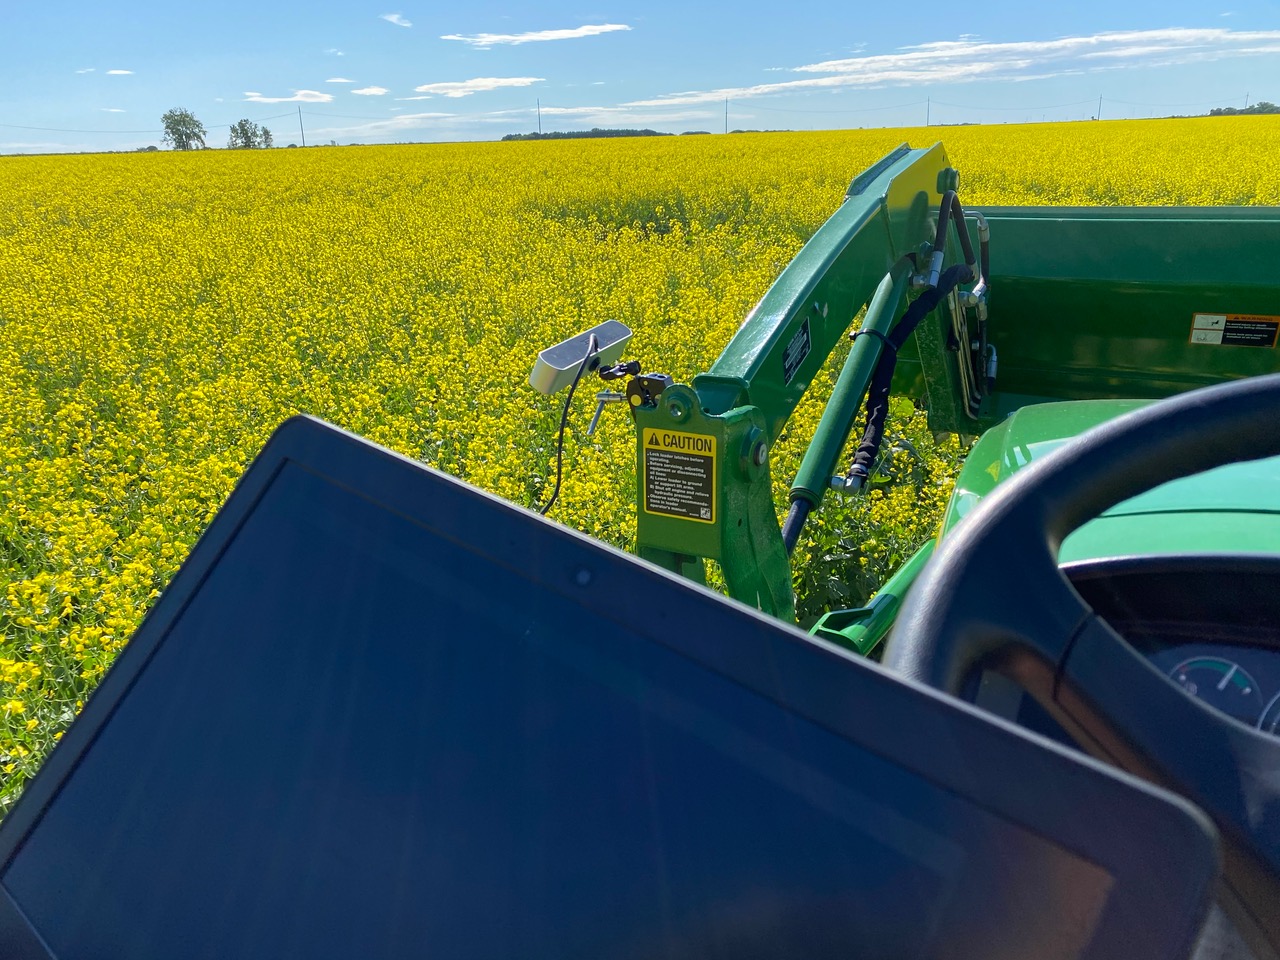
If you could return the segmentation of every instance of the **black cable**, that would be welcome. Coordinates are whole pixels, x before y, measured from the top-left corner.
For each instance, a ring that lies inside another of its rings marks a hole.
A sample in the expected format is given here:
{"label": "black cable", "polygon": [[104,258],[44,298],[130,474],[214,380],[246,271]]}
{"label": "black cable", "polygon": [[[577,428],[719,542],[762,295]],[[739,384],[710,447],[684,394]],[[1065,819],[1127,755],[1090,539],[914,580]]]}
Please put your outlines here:
{"label": "black cable", "polygon": [[554,504],[561,489],[563,448],[568,417],[572,400],[578,384],[589,363],[598,350],[598,343],[596,335],[592,333],[589,338],[588,347],[569,390],[562,412],[559,429],[556,460],[556,479],[554,488],[548,503],[537,511],[544,517]]}
{"label": "black cable", "polygon": [[956,264],[943,271],[936,287],[926,289],[910,306],[889,335],[878,360],[866,397],[866,424],[863,436],[850,467],[850,474],[868,479],[882,441],[888,411],[890,390],[898,352],[923,318],[938,306],[947,295],[959,284],[973,280],[973,270],[968,264]]}

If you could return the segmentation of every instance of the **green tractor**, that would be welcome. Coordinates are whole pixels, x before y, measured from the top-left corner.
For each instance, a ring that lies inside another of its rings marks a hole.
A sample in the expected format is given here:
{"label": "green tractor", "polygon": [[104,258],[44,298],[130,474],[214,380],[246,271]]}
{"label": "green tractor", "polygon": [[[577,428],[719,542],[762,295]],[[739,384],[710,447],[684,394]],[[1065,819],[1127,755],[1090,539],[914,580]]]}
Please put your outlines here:
{"label": "green tractor", "polygon": [[[962,208],[957,175],[940,147],[897,150],[854,180],[842,205],[781,275],[710,370],[684,385],[625,359],[628,330],[612,320],[542,352],[530,382],[546,394],[602,376],[635,421],[637,560],[320,422],[296,417],[276,432],[0,831],[0,952],[7,957],[1207,957],[1280,957],[1280,275],[1280,212],[1274,209]],[[863,608],[829,611],[806,633],[796,628],[790,553],[825,495],[857,496],[876,475],[892,395],[925,405],[933,429],[975,437],[939,532]],[[852,333],[855,339],[792,487],[783,523],[772,497],[771,454],[790,416],[833,351]],[[706,560],[718,562],[730,600],[702,588]]]}

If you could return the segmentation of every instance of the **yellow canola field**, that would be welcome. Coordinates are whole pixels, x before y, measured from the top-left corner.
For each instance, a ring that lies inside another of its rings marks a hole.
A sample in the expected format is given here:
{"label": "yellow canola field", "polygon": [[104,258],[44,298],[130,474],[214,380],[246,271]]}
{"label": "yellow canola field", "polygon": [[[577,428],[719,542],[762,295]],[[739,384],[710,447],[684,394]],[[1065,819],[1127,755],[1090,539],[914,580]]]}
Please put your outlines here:
{"label": "yellow canola field", "polygon": [[[783,266],[839,203],[850,178],[898,144],[944,140],[967,204],[1280,204],[1280,124],[1275,117],[578,141],[0,159],[0,498],[0,812],[9,807],[275,425],[297,411],[317,415],[526,505],[548,495],[561,396],[543,399],[525,384],[537,350],[606,318],[622,320],[636,332],[628,355],[684,381],[707,368]],[[816,560],[796,576],[803,608],[863,597],[932,527],[948,491],[957,450],[931,444],[920,417],[900,408],[901,427],[924,449],[925,467],[912,483],[821,514],[796,556]],[[594,401],[589,388],[576,401],[556,519],[624,547],[634,530],[632,439],[628,418],[612,407],[593,441],[582,435]],[[797,439],[775,454],[775,482],[784,490],[801,451]],[[792,437],[807,438],[820,409],[821,389],[793,419]]]}

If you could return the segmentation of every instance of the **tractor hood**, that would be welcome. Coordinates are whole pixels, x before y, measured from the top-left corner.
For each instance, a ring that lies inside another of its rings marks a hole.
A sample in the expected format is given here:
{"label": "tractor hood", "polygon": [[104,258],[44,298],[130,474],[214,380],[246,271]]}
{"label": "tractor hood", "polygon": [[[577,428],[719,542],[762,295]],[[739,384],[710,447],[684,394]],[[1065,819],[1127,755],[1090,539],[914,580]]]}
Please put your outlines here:
{"label": "tractor hood", "polygon": [[[1273,553],[1280,540],[1280,457],[1231,465],[1171,482],[1115,506],[1068,537],[1059,554],[1062,562],[1120,556],[1198,553]],[[1152,401],[1124,400],[1083,400],[1023,406],[982,436],[966,459],[942,525],[942,537],[963,519],[989,491],[1019,470],[1094,426],[1146,405]]]}

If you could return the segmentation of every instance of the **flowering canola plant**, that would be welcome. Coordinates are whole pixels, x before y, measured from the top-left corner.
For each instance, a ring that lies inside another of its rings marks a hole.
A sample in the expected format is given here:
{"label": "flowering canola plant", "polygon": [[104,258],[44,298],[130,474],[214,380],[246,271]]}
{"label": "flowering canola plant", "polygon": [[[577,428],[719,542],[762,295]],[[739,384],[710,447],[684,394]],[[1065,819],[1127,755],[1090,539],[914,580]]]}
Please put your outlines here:
{"label": "flowering canola plant", "polygon": [[[560,402],[529,390],[526,379],[536,351],[608,317],[636,331],[627,355],[685,382],[708,368],[778,273],[840,202],[850,178],[902,142],[930,145],[939,131],[915,130],[121,155],[0,158],[0,523],[0,813],[7,809],[84,701],[272,430],[295,412],[316,415],[524,505],[539,504],[550,494]],[[1280,204],[1280,125],[1274,116],[946,129],[945,144],[967,204]],[[959,458],[955,441],[935,442],[910,404],[899,404],[894,419],[921,456],[910,479],[858,500],[824,506],[797,550],[796,584],[802,611],[862,600],[936,525]],[[622,548],[635,536],[633,440],[627,416],[609,409],[596,436],[584,437],[592,392],[581,391],[566,446],[564,483],[554,517]],[[772,461],[780,504],[839,366],[836,357],[793,419]]]}

